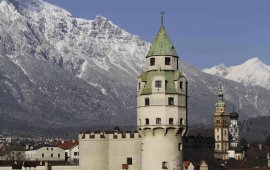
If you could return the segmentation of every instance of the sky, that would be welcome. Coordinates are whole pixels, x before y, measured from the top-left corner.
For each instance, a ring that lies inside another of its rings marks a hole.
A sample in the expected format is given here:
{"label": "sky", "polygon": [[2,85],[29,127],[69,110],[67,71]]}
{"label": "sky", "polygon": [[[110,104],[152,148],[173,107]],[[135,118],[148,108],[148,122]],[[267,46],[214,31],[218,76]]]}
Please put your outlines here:
{"label": "sky", "polygon": [[201,69],[210,67],[222,63],[227,66],[238,65],[251,58],[256,57],[260,58],[265,64],[270,64],[270,0],[261,0],[259,1],[251,0],[159,0],[72,0],[44,0],[50,3],[54,4],[67,10],[75,17],[89,19],[94,19],[97,15],[101,15],[107,18],[117,25],[129,32],[136,35],[145,40],[152,42],[157,32],[160,25],[160,12],[165,11],[164,24],[171,39],[181,59],[188,63]]}

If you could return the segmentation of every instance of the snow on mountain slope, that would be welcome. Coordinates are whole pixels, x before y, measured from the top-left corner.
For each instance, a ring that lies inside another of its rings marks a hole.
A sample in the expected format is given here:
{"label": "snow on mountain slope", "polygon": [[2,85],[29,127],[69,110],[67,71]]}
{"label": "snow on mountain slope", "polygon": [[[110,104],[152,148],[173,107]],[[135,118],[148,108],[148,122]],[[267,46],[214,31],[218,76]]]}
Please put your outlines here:
{"label": "snow on mountain slope", "polygon": [[204,72],[222,77],[231,80],[241,83],[247,86],[252,86],[257,85],[266,88],[270,91],[270,65],[267,65],[262,62],[259,58],[253,58],[248,60],[242,64],[237,66],[226,67],[226,66],[222,64],[208,69],[203,69]]}
{"label": "snow on mountain slope", "polygon": [[[136,36],[130,34],[116,25],[105,17],[98,16],[93,20],[75,18],[67,11],[55,6],[39,0],[0,0],[0,118],[0,130],[31,131],[38,128],[44,129],[48,127],[57,128],[101,125],[105,126],[126,125],[135,125],[136,119],[136,78],[143,68],[144,59],[150,44]],[[179,64],[180,70],[189,78],[189,120],[191,124],[212,122],[212,115],[218,91],[219,81],[223,82],[225,93],[225,97],[229,106],[236,105],[241,115],[240,119],[265,115],[269,115],[270,106],[268,102],[270,91],[259,87],[246,87],[238,83],[205,73],[180,60]]]}

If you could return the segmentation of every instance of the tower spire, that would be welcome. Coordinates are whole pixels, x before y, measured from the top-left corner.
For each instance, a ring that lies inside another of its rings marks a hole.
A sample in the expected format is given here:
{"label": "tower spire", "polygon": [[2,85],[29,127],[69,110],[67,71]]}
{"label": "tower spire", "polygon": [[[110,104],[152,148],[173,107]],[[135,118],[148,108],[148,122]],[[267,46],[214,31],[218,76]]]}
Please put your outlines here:
{"label": "tower spire", "polygon": [[220,91],[222,90],[222,84],[221,80],[219,81]]}
{"label": "tower spire", "polygon": [[161,13],[160,11],[161,17],[161,25],[163,25],[164,14],[163,10]]}

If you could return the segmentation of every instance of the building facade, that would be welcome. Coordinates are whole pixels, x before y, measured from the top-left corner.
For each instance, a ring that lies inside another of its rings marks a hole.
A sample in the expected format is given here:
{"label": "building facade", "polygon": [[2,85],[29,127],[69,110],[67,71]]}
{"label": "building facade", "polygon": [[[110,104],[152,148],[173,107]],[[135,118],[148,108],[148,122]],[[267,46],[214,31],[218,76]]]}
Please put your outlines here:
{"label": "building facade", "polygon": [[79,141],[77,140],[70,140],[68,141],[62,141],[55,146],[57,146],[64,150],[65,152],[65,160],[70,161],[79,161]]}
{"label": "building facade", "polygon": [[151,46],[146,56],[147,68],[138,78],[137,85],[137,131],[125,133],[116,130],[112,132],[84,132],[79,134],[80,161],[79,164],[80,170],[92,169],[99,170],[115,170],[119,169],[140,170],[166,169],[171,170],[183,170],[182,136],[186,133],[187,125],[187,95],[188,89],[186,77],[178,70],[178,55],[172,43],[169,38],[162,21],[162,23],[154,41]]}
{"label": "building facade", "polygon": [[35,161],[64,161],[65,159],[65,151],[62,149],[61,148],[49,145],[41,145],[34,147],[33,150],[27,151],[25,151],[25,158],[26,160]]}
{"label": "building facade", "polygon": [[229,113],[228,115],[226,104],[224,100],[224,94],[222,89],[220,86],[220,89],[218,93],[218,99],[215,106],[214,121],[214,129],[215,145],[215,149],[214,154],[215,158],[227,160],[225,159],[228,159],[229,141]]}

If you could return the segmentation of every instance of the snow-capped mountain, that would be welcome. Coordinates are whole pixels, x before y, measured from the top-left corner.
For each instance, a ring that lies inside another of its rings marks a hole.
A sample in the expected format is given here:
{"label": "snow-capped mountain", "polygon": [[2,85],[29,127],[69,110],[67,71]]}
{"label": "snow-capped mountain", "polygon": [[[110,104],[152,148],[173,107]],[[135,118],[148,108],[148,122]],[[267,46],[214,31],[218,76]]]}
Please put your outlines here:
{"label": "snow-capped mountain", "polygon": [[270,65],[267,65],[262,62],[259,58],[255,57],[255,58],[250,59],[243,63],[243,64],[236,66],[226,67],[225,65],[221,64],[208,69],[203,69],[204,72],[222,77],[231,80],[241,83],[247,86],[252,86],[257,85],[265,88],[269,90],[270,90]]}
{"label": "snow-capped mountain", "polygon": [[[55,128],[103,125],[135,125],[136,119],[136,78],[143,68],[144,59],[150,44],[136,36],[130,34],[113,23],[105,17],[98,16],[93,20],[75,18],[65,10],[40,0],[0,0],[0,123],[1,131],[19,130],[27,131],[39,128],[44,129],[50,127]],[[270,106],[268,102],[270,91],[259,87],[247,87],[233,81],[207,74],[181,61],[179,65],[182,72],[186,74],[189,80],[190,89],[189,96],[189,119],[191,124],[212,122],[212,115],[218,89],[218,82],[222,80],[228,105],[235,104],[239,109],[241,119],[265,115],[269,115]]]}

